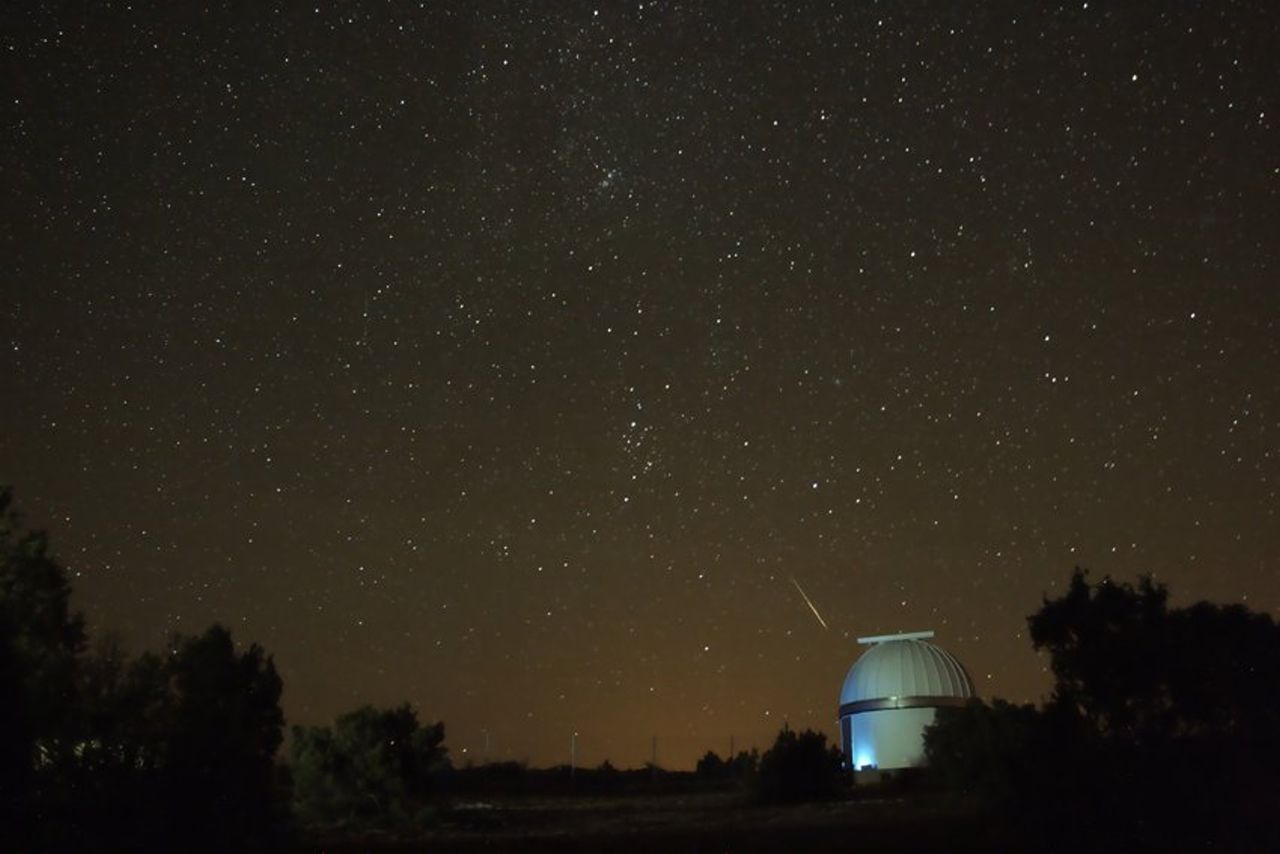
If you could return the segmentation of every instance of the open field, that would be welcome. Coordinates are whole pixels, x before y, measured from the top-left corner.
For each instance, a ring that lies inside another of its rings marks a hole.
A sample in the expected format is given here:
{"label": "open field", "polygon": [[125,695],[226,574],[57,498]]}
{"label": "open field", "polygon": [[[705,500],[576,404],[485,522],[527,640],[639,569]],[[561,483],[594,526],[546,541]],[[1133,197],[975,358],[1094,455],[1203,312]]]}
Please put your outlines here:
{"label": "open field", "polygon": [[697,794],[600,798],[574,797],[462,803],[438,831],[409,841],[380,836],[348,838],[313,837],[303,850],[333,852],[406,852],[607,851],[613,854],[632,852],[826,852],[872,845],[880,852],[985,851],[1002,849],[999,837],[967,811],[934,803],[896,800],[845,800],[827,803],[764,807],[748,804],[736,793],[701,793]]}

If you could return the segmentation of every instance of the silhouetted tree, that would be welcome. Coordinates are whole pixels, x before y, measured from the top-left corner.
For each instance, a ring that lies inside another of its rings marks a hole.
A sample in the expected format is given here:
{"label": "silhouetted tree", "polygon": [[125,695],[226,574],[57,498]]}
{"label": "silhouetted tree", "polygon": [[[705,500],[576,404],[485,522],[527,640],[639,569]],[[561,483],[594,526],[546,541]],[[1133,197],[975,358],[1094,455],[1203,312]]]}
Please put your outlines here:
{"label": "silhouetted tree", "polygon": [[128,772],[134,770],[155,770],[163,765],[165,733],[171,724],[170,704],[165,660],[152,653],[144,653],[131,661],[117,638],[100,638],[82,658],[80,668],[81,730],[84,736],[78,751],[78,765],[86,772]]}
{"label": "silhouetted tree", "polygon": [[0,844],[8,837],[18,842],[41,816],[46,775],[36,771],[65,763],[73,754],[76,741],[75,727],[77,658],[86,643],[82,618],[69,608],[70,587],[64,570],[50,555],[45,533],[25,530],[13,506],[10,488],[0,490],[0,717]]}
{"label": "silhouetted tree", "polygon": [[33,761],[35,740],[34,723],[26,703],[24,669],[16,641],[16,630],[5,609],[0,606],[0,697],[5,698],[0,703],[0,849],[16,850],[20,848],[29,830],[32,806],[31,797],[34,779]]}
{"label": "silhouetted tree", "polygon": [[752,777],[757,773],[760,763],[760,754],[757,748],[753,748],[749,751],[739,751],[737,755],[731,758],[729,762],[731,775],[738,779],[747,779]]}
{"label": "silhouetted tree", "polygon": [[406,704],[393,709],[381,710],[366,706],[339,717],[333,727],[294,727],[291,748],[291,761],[296,805],[301,816],[308,822],[360,826],[414,826],[430,819],[432,802],[442,789],[443,777],[449,769],[443,722],[421,727],[413,709]]}
{"label": "silhouetted tree", "polygon": [[996,698],[990,705],[976,698],[961,707],[938,708],[936,723],[925,731],[925,752],[928,765],[935,779],[952,790],[972,793],[990,801],[1006,802],[1028,778],[1026,764],[1030,756],[1038,712],[1032,705],[1015,705]]}
{"label": "silhouetted tree", "polygon": [[737,780],[747,780],[760,770],[760,752],[753,747],[749,750],[738,750],[736,757],[730,758],[730,771]]}
{"label": "silhouetted tree", "polygon": [[741,781],[750,779],[756,772],[759,761],[759,751],[740,751],[737,755],[722,759],[715,751],[709,750],[697,763],[695,771],[698,777],[706,780],[725,781],[734,780]]}
{"label": "silhouetted tree", "polygon": [[1136,587],[1106,579],[1093,586],[1078,568],[1064,596],[1049,601],[1028,620],[1035,649],[1048,652],[1056,680],[1052,703],[1080,719],[1098,736],[1121,743],[1138,744],[1201,736],[1219,739],[1237,736],[1269,743],[1280,728],[1280,629],[1271,618],[1238,605],[1222,606],[1201,602],[1180,610],[1167,608],[1168,589],[1143,576]]}
{"label": "silhouetted tree", "polygon": [[117,642],[106,640],[87,653],[83,620],[69,609],[70,588],[63,568],[51,557],[44,533],[25,531],[12,507],[11,492],[3,489],[0,498],[0,849],[67,848],[78,850],[233,850],[263,842],[272,823],[274,758],[282,738],[281,681],[270,658],[256,645],[237,654],[228,631],[217,625],[198,638],[175,638],[167,655],[144,654],[130,661]]}
{"label": "silhouetted tree", "polygon": [[709,749],[706,754],[697,761],[695,772],[700,777],[711,779],[720,779],[728,776],[729,764],[713,751]]}
{"label": "silhouetted tree", "polygon": [[1265,837],[1280,848],[1273,816],[1280,803],[1271,780],[1280,757],[1280,628],[1272,618],[1237,605],[1223,606],[1200,602],[1185,608],[1169,608],[1167,589],[1144,576],[1135,587],[1105,578],[1093,585],[1078,568],[1063,596],[1049,601],[1028,620],[1035,648],[1048,652],[1057,682],[1046,712],[1046,723],[1090,763],[1089,776],[1099,794],[1091,807],[1116,838],[1169,841],[1236,839],[1255,847]]}
{"label": "silhouetted tree", "polygon": [[286,822],[275,789],[274,755],[282,739],[281,682],[269,657],[256,645],[238,654],[227,629],[215,625],[198,638],[174,638],[168,656],[145,653],[130,661],[116,642],[103,642],[83,658],[80,670],[81,734],[74,760],[61,768],[56,779],[56,838],[59,844],[81,850],[236,850],[273,845]]}
{"label": "silhouetted tree", "polygon": [[759,797],[766,802],[789,802],[824,799],[837,795],[842,788],[841,755],[838,748],[828,746],[825,734],[809,730],[798,734],[784,725],[771,748],[761,756],[757,783]]}
{"label": "silhouetted tree", "polygon": [[1209,845],[1230,850],[1274,850],[1280,847],[1275,817],[1280,801],[1271,779],[1280,757],[1280,628],[1268,615],[1202,602],[1183,608],[1169,608],[1167,589],[1144,577],[1134,586],[1105,578],[1095,585],[1077,568],[1063,596],[1045,602],[1028,620],[1035,649],[1048,653],[1055,678],[1054,693],[1042,709],[975,703],[961,710],[943,711],[926,737],[928,757],[944,780],[983,795],[996,813],[1020,819],[1029,847],[1062,850],[1181,850]]}
{"label": "silhouetted tree", "polygon": [[282,741],[284,719],[279,705],[282,683],[269,656],[255,644],[237,655],[229,631],[217,624],[198,637],[179,640],[162,671],[167,681],[168,697],[162,759],[170,821],[180,828],[204,828],[203,841],[216,851],[239,846],[272,823],[274,756]]}

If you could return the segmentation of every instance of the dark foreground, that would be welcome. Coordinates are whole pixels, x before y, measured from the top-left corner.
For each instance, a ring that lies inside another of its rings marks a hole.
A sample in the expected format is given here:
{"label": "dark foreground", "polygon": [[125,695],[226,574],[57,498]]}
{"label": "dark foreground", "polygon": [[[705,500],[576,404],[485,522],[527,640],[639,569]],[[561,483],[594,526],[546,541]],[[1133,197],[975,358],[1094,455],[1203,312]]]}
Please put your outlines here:
{"label": "dark foreground", "polygon": [[870,846],[881,852],[987,851],[1004,849],[1001,838],[968,811],[938,804],[892,800],[847,800],[828,803],[763,807],[746,804],[740,796],[720,793],[614,798],[566,798],[479,802],[460,805],[438,831],[408,841],[375,835],[346,838],[322,835],[313,837],[303,850],[330,852],[504,852],[513,851],[598,852],[705,852],[842,851]]}

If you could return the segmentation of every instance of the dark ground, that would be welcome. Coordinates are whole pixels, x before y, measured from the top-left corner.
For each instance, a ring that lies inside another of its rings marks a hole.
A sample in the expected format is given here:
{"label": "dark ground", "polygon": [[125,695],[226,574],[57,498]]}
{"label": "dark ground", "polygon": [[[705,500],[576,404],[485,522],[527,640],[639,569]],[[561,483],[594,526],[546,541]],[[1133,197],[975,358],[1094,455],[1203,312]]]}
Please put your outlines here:
{"label": "dark ground", "polygon": [[843,851],[871,846],[879,852],[978,851],[1008,850],[997,832],[987,827],[968,810],[933,802],[865,799],[785,806],[756,806],[745,803],[739,794],[701,793],[683,795],[499,800],[459,804],[439,830],[408,841],[377,835],[341,838],[314,836],[303,846],[304,851],[343,852],[506,852],[510,851],[631,852],[810,852]]}

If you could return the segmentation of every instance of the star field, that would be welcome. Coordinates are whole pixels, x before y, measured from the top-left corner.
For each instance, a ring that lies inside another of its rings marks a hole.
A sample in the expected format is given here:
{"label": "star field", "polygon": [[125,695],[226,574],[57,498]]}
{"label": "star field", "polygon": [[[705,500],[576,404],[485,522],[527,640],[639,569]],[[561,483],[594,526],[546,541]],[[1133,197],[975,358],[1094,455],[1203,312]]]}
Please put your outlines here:
{"label": "star field", "polygon": [[[32,523],[47,528],[93,629],[150,649],[217,620],[276,655],[291,723],[318,723],[362,703],[413,702],[427,719],[444,719],[453,757],[565,762],[572,730],[581,762],[645,762],[688,767],[704,750],[766,745],[783,721],[834,731],[836,696],[860,635],[933,628],[986,694],[1033,701],[1050,685],[1023,621],[1077,564],[1123,577],[1150,570],[1182,600],[1209,598],[1278,613],[1280,532],[1280,139],[1275,78],[1280,19],[1269,3],[474,3],[266,5],[198,10],[182,3],[34,3],[0,11],[3,299],[0,470]],[[832,627],[824,632],[790,581],[795,577]]]}

